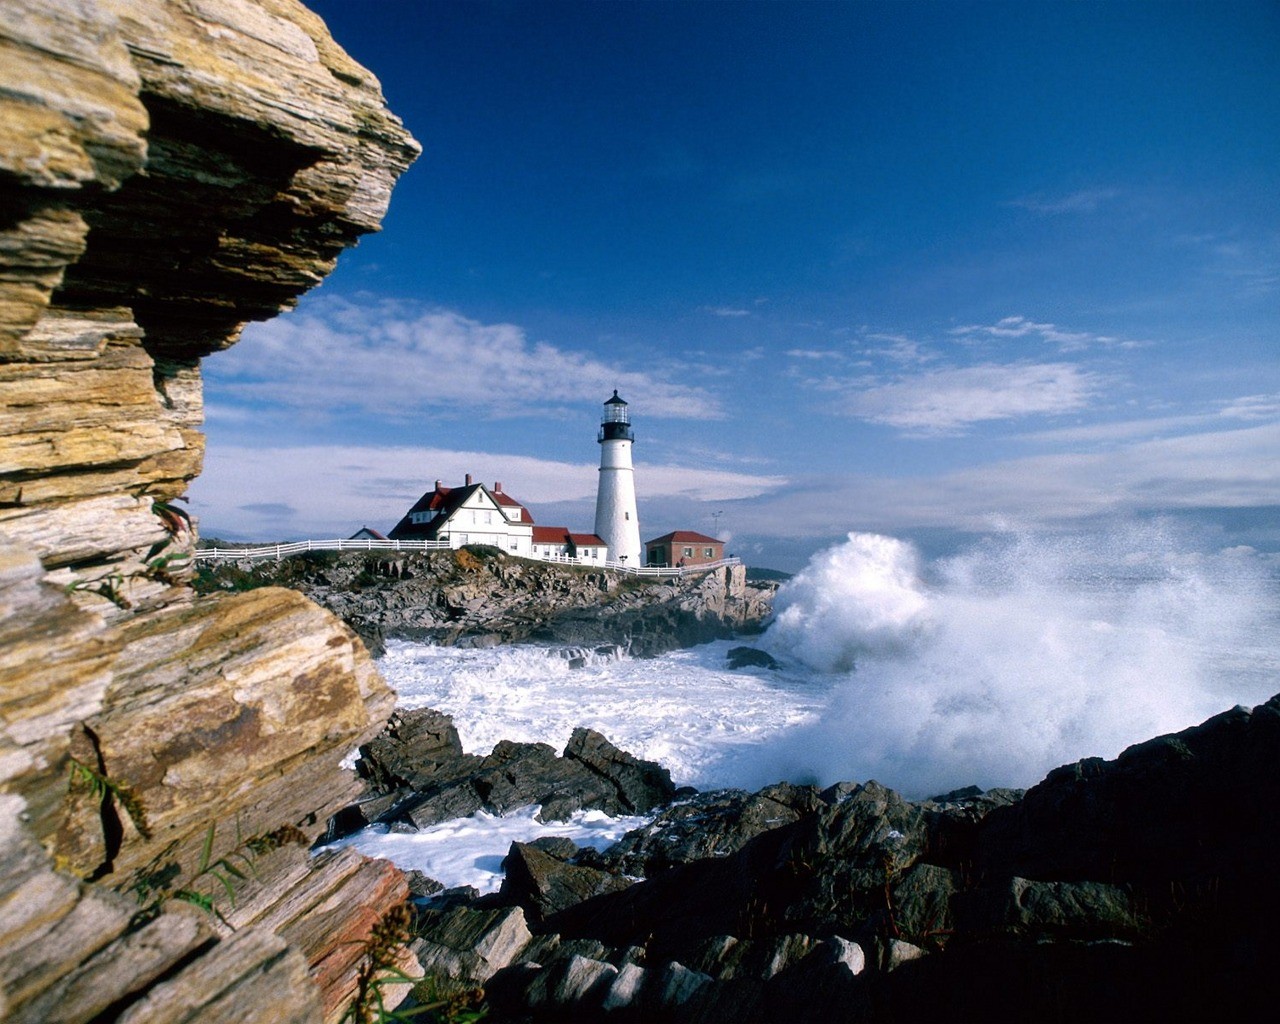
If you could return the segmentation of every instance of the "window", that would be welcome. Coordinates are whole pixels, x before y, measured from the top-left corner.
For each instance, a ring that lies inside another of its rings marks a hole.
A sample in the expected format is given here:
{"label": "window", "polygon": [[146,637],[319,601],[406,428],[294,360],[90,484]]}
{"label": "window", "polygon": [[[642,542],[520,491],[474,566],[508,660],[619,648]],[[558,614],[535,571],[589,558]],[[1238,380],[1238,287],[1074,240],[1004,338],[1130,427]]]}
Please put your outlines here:
{"label": "window", "polygon": [[630,520],[630,516],[629,511],[628,512],[624,512],[624,516],[625,520]]}
{"label": "window", "polygon": [[704,548],[704,557],[709,558],[714,558],[715,554],[715,549],[711,547]]}
{"label": "window", "polygon": [[682,553],[684,557],[693,557],[693,547],[684,547]]}

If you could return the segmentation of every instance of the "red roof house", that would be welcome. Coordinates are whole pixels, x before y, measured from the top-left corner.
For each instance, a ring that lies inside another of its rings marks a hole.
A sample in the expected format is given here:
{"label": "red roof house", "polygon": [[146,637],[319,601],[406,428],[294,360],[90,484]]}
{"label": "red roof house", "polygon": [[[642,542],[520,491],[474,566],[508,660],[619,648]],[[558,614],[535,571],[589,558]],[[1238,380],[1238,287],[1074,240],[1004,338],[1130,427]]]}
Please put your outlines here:
{"label": "red roof house", "polygon": [[645,543],[646,564],[652,566],[692,566],[721,561],[724,557],[724,542],[699,532],[677,530]]}
{"label": "red roof house", "polygon": [[499,481],[492,490],[474,481],[468,473],[462,487],[447,487],[437,480],[433,489],[423,494],[388,534],[391,539],[444,540],[453,548],[474,544],[493,546],[510,553],[525,556],[532,555],[533,517],[521,503],[504,492]]}

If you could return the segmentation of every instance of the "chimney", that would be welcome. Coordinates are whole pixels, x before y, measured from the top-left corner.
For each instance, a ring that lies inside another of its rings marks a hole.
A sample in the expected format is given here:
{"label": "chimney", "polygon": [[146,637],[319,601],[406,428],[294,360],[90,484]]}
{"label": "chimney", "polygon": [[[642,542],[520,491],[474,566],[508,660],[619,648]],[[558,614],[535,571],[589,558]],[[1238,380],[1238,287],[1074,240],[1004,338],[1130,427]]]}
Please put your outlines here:
{"label": "chimney", "polygon": [[440,491],[442,488],[442,480],[436,479],[434,485],[436,492]]}
{"label": "chimney", "polygon": [[472,474],[469,473],[465,475],[465,486],[471,486],[473,482]]}
{"label": "chimney", "polygon": [[495,493],[502,493],[502,483],[499,481],[495,482],[494,489]]}

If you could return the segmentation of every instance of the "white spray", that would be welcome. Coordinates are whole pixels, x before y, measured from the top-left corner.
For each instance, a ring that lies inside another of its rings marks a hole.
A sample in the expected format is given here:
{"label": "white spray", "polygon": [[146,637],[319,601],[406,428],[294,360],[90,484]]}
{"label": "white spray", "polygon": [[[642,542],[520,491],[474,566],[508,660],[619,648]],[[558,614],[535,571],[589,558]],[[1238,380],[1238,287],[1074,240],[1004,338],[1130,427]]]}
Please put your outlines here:
{"label": "white spray", "polygon": [[1092,755],[1112,757],[1133,742],[1190,725],[1231,705],[1268,700],[1280,682],[1264,670],[1234,671],[1224,653],[1251,647],[1264,665],[1276,665],[1275,586],[1255,559],[1191,554],[1173,526],[1157,523],[1131,526],[1085,537],[1056,538],[1016,535],[999,537],[922,573],[917,552],[899,540],[862,533],[819,555],[778,593],[774,621],[761,644],[780,657],[835,676],[830,705],[817,723],[790,731],[741,759],[735,769],[748,786],[785,778],[821,782],[874,778],[918,797],[968,784],[1028,786],[1056,765]]}

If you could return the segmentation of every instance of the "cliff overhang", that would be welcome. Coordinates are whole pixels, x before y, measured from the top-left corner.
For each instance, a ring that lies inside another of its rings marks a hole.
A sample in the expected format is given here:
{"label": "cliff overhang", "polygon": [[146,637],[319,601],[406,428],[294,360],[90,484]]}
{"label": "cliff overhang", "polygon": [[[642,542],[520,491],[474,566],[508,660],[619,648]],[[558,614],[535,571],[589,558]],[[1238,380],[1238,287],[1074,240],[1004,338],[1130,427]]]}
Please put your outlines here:
{"label": "cliff overhang", "polygon": [[380,225],[395,181],[420,148],[385,105],[377,80],[336,46],[319,18],[293,0],[15,0],[0,7],[0,671],[0,1015],[11,1021],[220,1019],[335,1020],[350,1000],[367,940],[382,908],[404,899],[405,881],[392,866],[348,855],[311,860],[305,849],[351,792],[340,758],[382,727],[394,699],[358,638],[335,617],[287,589],[199,600],[188,585],[197,526],[178,503],[203,459],[201,359],[236,342],[245,323],[274,316],[329,273],[342,250]]}

